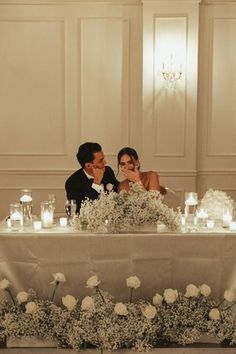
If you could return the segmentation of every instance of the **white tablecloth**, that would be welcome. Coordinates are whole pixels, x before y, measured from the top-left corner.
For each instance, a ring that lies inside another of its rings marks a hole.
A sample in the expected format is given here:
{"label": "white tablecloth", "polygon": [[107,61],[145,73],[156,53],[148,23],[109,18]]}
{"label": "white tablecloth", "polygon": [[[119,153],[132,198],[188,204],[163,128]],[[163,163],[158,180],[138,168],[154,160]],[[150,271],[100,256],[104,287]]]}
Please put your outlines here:
{"label": "white tablecloth", "polygon": [[0,279],[5,277],[11,281],[13,293],[31,288],[35,289],[41,296],[50,297],[53,291],[53,286],[49,283],[53,280],[52,273],[61,272],[65,274],[67,282],[60,285],[57,291],[56,300],[60,301],[61,295],[70,294],[80,298],[92,293],[85,284],[88,277],[96,273],[101,280],[101,287],[113,294],[116,300],[125,301],[129,299],[129,291],[126,287],[126,278],[131,275],[137,275],[141,281],[141,287],[134,292],[135,299],[144,298],[150,301],[156,292],[162,293],[165,288],[178,289],[184,291],[187,284],[192,283],[199,284],[206,283],[211,287],[215,295],[222,295],[226,288],[236,289],[236,234],[227,232],[215,233],[200,233],[196,234],[186,233],[154,233],[126,234],[90,234],[68,229],[56,228],[36,233],[32,231],[12,233],[3,225],[0,229]]}

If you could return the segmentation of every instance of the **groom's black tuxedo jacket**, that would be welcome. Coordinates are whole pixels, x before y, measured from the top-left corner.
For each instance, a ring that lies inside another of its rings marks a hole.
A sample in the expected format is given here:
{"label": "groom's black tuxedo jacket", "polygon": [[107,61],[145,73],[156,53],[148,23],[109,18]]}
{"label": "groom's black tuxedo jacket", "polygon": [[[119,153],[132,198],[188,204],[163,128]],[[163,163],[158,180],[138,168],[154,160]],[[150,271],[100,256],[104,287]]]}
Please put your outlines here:
{"label": "groom's black tuxedo jacket", "polygon": [[[86,197],[92,200],[96,199],[100,194],[92,187],[93,179],[89,179],[84,172],[85,171],[81,168],[71,175],[66,181],[65,186],[67,197],[67,199],[72,199],[76,200],[77,206],[77,212],[79,212],[81,205],[81,203]],[[108,189],[106,185],[111,184],[113,188],[112,191],[117,191],[118,182],[116,178],[112,169],[108,166],[106,166],[102,181],[101,182],[104,186],[104,191],[109,191],[109,186]]]}

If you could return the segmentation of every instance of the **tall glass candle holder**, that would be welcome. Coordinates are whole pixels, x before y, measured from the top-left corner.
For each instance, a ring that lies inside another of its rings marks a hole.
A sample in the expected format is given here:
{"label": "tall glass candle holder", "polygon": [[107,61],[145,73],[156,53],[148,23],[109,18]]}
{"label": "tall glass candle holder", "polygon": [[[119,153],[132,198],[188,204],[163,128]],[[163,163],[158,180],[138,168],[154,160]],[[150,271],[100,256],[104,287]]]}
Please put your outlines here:
{"label": "tall glass candle holder", "polygon": [[17,203],[13,204],[10,204],[10,213],[11,229],[15,231],[19,231],[22,228],[23,224],[23,219],[22,208],[21,204]]}
{"label": "tall glass candle holder", "polygon": [[41,215],[42,227],[45,228],[51,228],[53,225],[53,208],[50,202],[46,201],[42,201],[44,202],[41,202]]}
{"label": "tall glass candle holder", "polygon": [[22,206],[23,220],[23,224],[24,226],[28,226],[32,225],[32,190],[28,189],[22,189],[20,192],[20,202]]}
{"label": "tall glass candle holder", "polygon": [[223,218],[222,216],[223,225],[221,226],[225,227],[229,227],[229,225],[233,218],[232,213],[232,209],[228,208],[224,208],[223,213]]}
{"label": "tall glass candle holder", "polygon": [[196,217],[196,213],[198,201],[198,198],[197,193],[193,192],[186,192],[185,195],[185,208],[184,212],[186,219],[186,224],[196,226],[194,222],[194,218]]}

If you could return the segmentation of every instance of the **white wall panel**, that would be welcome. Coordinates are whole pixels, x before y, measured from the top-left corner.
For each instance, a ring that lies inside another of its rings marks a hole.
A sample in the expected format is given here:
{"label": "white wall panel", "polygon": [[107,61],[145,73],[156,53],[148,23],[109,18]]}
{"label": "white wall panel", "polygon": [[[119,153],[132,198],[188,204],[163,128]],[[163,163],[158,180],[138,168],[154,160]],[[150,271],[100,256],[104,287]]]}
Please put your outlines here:
{"label": "white wall panel", "polygon": [[138,148],[141,133],[142,39],[142,18],[140,1],[64,1],[38,0],[0,1],[0,177],[0,218],[9,213],[9,203],[18,200],[20,188],[33,188],[34,212],[38,214],[39,210],[40,200],[47,199],[48,194],[55,192],[58,200],[58,212],[63,212],[65,196],[64,184],[67,177],[79,167],[75,156],[79,145],[87,140],[99,141],[102,145],[109,164],[116,168],[116,153],[122,147],[129,144]]}
{"label": "white wall panel", "polygon": [[199,58],[198,121],[198,188],[200,195],[203,195],[207,189],[211,188],[224,190],[236,200],[236,143],[235,136],[236,122],[235,118],[236,112],[235,96],[236,88],[236,77],[234,68],[235,64],[236,52],[235,38],[236,34],[236,1],[227,2],[210,0],[204,0],[200,7],[200,35]]}
{"label": "white wall panel", "polygon": [[58,155],[65,154],[65,71],[65,25],[63,20],[19,18],[0,19],[0,50],[1,54],[0,59],[0,95],[1,99],[0,112],[1,117],[0,124],[0,155]]}
{"label": "white wall panel", "polygon": [[212,87],[211,116],[209,117],[208,132],[208,156],[236,156],[236,141],[235,137],[236,125],[236,98],[235,94],[236,90],[236,74],[235,70],[229,70],[235,66],[236,50],[236,44],[235,40],[236,36],[236,18],[215,18],[213,25],[213,50],[212,57],[213,61],[212,66]]}
{"label": "white wall panel", "polygon": [[107,156],[111,155],[116,156],[120,146],[129,145],[129,81],[129,21],[114,18],[110,19],[98,18],[84,19],[81,22],[81,85],[81,141],[100,141]]}
{"label": "white wall panel", "polygon": [[[154,103],[155,107],[154,114],[154,135],[155,147],[154,152],[155,156],[165,157],[170,156],[174,157],[178,156],[180,157],[185,155],[185,142],[186,138],[185,134],[186,116],[185,78],[182,76],[175,86],[168,88],[166,82],[162,76],[162,70],[166,69],[173,69],[185,72],[186,64],[186,55],[187,17],[155,17],[155,32],[154,36],[155,40],[154,48],[155,52],[155,72]],[[176,61],[171,68],[170,60]]]}

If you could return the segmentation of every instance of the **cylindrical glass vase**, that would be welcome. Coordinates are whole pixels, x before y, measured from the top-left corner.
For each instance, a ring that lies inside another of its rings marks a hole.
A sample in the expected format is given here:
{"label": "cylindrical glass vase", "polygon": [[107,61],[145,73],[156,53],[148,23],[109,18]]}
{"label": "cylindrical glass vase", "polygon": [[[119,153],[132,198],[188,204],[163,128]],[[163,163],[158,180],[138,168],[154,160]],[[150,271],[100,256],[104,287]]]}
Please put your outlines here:
{"label": "cylindrical glass vase", "polygon": [[28,189],[22,189],[20,192],[20,202],[22,206],[23,220],[23,224],[24,226],[28,226],[32,225],[32,190]]}
{"label": "cylindrical glass vase", "polygon": [[191,229],[192,227],[195,228],[196,228],[196,214],[198,202],[198,198],[197,193],[193,192],[186,192],[185,195],[185,207],[184,212],[186,220],[186,227]]}
{"label": "cylindrical glass vase", "polygon": [[52,206],[50,202],[46,201],[42,201],[44,202],[41,202],[41,215],[42,227],[45,228],[51,228],[53,225],[53,217],[54,211]]}

